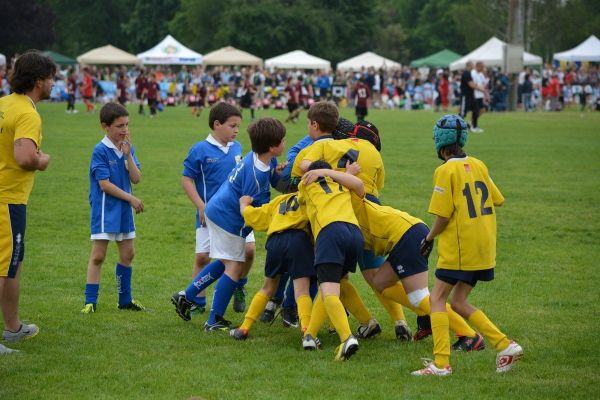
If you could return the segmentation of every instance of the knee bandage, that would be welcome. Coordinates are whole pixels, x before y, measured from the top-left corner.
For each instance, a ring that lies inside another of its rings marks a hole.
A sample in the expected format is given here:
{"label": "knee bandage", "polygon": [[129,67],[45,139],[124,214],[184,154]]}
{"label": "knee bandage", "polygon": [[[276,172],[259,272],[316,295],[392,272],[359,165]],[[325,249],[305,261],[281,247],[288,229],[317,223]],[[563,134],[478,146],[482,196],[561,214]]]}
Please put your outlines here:
{"label": "knee bandage", "polygon": [[422,301],[428,296],[429,296],[429,292],[428,288],[421,288],[423,289],[419,289],[407,294],[410,303],[416,308],[418,308]]}

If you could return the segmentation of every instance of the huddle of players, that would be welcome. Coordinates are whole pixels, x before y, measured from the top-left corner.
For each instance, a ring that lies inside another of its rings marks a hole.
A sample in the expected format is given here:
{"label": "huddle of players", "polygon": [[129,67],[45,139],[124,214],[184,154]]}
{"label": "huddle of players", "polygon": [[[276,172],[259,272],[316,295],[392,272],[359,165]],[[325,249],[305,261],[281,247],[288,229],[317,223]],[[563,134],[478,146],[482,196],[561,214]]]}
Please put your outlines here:
{"label": "huddle of players", "polygon": [[[437,153],[445,162],[436,172],[430,211],[437,216],[431,232],[421,220],[404,212],[379,204],[378,191],[383,187],[384,171],[379,151],[381,144],[377,129],[363,120],[355,126],[340,118],[335,103],[318,101],[309,110],[307,127],[312,144],[301,150],[294,161],[287,193],[268,201],[269,180],[274,187],[280,177],[275,173],[261,185],[256,178],[257,163],[246,165],[253,173],[234,191],[235,181],[246,164],[240,162],[217,191],[229,192],[239,204],[223,201],[218,214],[223,226],[227,217],[239,222],[226,232],[244,238],[251,229],[267,231],[265,274],[265,284],[253,298],[242,325],[232,330],[223,315],[243,269],[232,275],[220,267],[211,274],[199,274],[187,290],[175,294],[172,299],[178,314],[188,321],[197,294],[220,277],[205,330],[229,330],[233,339],[244,340],[278,287],[281,276],[288,272],[292,279],[300,324],[303,334],[302,345],[307,351],[321,348],[317,335],[327,318],[338,334],[340,343],[335,352],[335,359],[346,360],[358,350],[359,345],[349,326],[346,309],[356,316],[361,324],[356,336],[368,338],[381,331],[348,279],[348,274],[355,271],[357,263],[368,266],[363,274],[390,315],[404,321],[401,304],[421,315],[431,315],[435,358],[413,375],[447,375],[451,373],[448,329],[453,330],[460,338],[453,348],[460,350],[479,350],[484,348],[483,338],[466,323],[465,318],[489,339],[497,350],[497,372],[506,372],[524,353],[519,345],[508,340],[481,311],[466,303],[467,295],[478,280],[492,280],[495,261],[495,206],[501,205],[504,199],[491,180],[483,163],[464,154],[462,148],[466,142],[467,126],[461,118],[448,115],[439,120],[434,129]],[[431,300],[428,288],[428,258],[435,235],[440,235],[438,270]],[[210,240],[209,254],[226,265],[233,257],[221,246],[212,243],[223,241],[223,234],[208,223]],[[457,230],[466,229],[460,244],[449,237]],[[478,215],[472,198],[481,193],[481,209]],[[316,277],[319,284],[318,294],[311,296],[311,282]],[[269,157],[279,156],[283,149],[282,142],[277,149],[270,149]],[[455,184],[463,174],[464,190],[456,192]],[[270,170],[282,171],[286,164],[270,164]],[[225,305],[214,305],[225,289]],[[244,259],[242,244],[238,248],[238,262]],[[452,307],[445,302],[454,288]],[[486,254],[486,260],[477,259],[477,254]],[[228,279],[233,281],[225,286],[219,283]],[[206,186],[196,192],[206,195]],[[199,220],[205,218],[199,206]],[[232,142],[220,146],[234,146]],[[200,171],[204,181],[205,171]]]}

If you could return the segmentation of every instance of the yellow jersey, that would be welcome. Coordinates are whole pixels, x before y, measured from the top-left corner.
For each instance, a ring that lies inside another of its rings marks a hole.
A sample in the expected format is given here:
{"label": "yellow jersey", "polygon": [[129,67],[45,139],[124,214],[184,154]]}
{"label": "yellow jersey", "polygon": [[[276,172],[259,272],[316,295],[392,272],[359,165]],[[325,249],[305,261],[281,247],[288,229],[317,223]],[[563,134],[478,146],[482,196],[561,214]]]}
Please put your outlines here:
{"label": "yellow jersey", "polygon": [[352,208],[350,191],[342,185],[334,181],[329,177],[320,177],[316,181],[306,185],[302,181],[299,186],[299,195],[298,199],[301,205],[305,205],[306,209],[306,214],[310,223],[313,235],[316,240],[321,230],[328,225],[334,222],[347,222],[358,226],[358,222]]}
{"label": "yellow jersey", "polygon": [[388,206],[379,205],[364,198],[361,198],[352,192],[352,204],[358,223],[363,235],[365,249],[372,250],[377,256],[384,256],[390,253],[394,247],[411,227],[415,225],[423,222],[421,219],[414,217],[407,213]]}
{"label": "yellow jersey", "polygon": [[503,204],[504,198],[490,177],[487,168],[483,162],[473,157],[468,157],[461,158],[452,158],[435,170],[433,181],[434,187],[428,211],[432,214],[450,219],[448,223],[439,236],[438,247],[438,268],[470,271],[487,269],[495,267],[496,249],[496,220],[495,207]]}
{"label": "yellow jersey", "polygon": [[369,141],[356,138],[349,138],[340,140],[321,140],[314,142],[308,149],[301,159],[299,153],[298,158],[302,160],[308,160],[312,162],[322,159],[328,162],[335,170],[344,172],[347,161],[356,162],[361,166],[361,172],[356,176],[363,182],[366,193],[379,198],[379,191],[383,188],[384,184],[385,172],[382,158],[380,154],[377,150]]}
{"label": "yellow jersey", "polygon": [[8,96],[0,98],[0,202],[10,204],[26,204],[33,186],[35,171],[28,171],[21,168],[17,163],[14,157],[14,142],[19,139],[25,138],[33,141],[39,150],[42,140],[41,119],[32,100],[26,95],[14,93]]}
{"label": "yellow jersey", "polygon": [[305,156],[310,149],[314,144],[314,143],[299,151],[294,161],[291,172],[291,177],[302,177],[304,173],[300,167],[300,165]]}
{"label": "yellow jersey", "polygon": [[305,230],[308,234],[308,220],[305,212],[305,208],[300,206],[298,199],[298,193],[290,193],[277,196],[269,202],[259,207],[249,206],[245,208],[242,215],[247,226],[251,226],[255,231],[267,231],[267,236],[279,232],[291,229]]}

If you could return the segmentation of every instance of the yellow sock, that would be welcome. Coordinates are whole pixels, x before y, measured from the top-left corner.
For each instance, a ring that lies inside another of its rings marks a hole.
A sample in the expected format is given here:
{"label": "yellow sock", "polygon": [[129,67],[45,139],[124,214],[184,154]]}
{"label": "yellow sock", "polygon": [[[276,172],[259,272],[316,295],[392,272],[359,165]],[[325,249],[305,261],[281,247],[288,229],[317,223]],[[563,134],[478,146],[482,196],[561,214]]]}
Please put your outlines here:
{"label": "yellow sock", "polygon": [[409,300],[402,284],[398,282],[398,283],[391,286],[385,289],[381,294],[383,298],[389,299],[410,309],[419,315],[420,313],[424,315],[428,315],[428,312],[424,314],[422,311],[412,305]]}
{"label": "yellow sock", "polygon": [[264,310],[269,299],[263,292],[259,291],[253,298],[249,308],[244,318],[244,321],[240,328],[249,331],[252,326],[256,321]]}
{"label": "yellow sock", "polygon": [[449,323],[448,314],[445,312],[434,312],[430,314],[433,340],[434,346],[433,352],[435,365],[439,368],[444,368],[449,365],[450,348],[449,335]]}
{"label": "yellow sock", "polygon": [[337,332],[341,343],[348,339],[351,334],[351,332],[346,313],[343,305],[338,296],[333,295],[329,295],[325,297],[324,304],[326,310],[329,317]]}
{"label": "yellow sock", "polygon": [[450,304],[446,303],[446,309],[448,314],[449,324],[450,330],[454,332],[458,336],[465,336],[472,337],[476,335],[476,332],[467,323],[462,316],[457,313],[451,308]]}
{"label": "yellow sock", "polygon": [[308,327],[311,318],[312,302],[310,296],[306,295],[300,295],[296,300],[298,312],[298,318],[299,316],[301,331]]}
{"label": "yellow sock", "polygon": [[316,295],[312,308],[311,315],[306,332],[304,333],[317,337],[319,331],[327,318],[327,314],[320,291]]}
{"label": "yellow sock", "polygon": [[373,291],[380,302],[384,307],[394,322],[395,321],[406,320],[404,312],[400,304],[392,300],[385,297],[374,289]]}
{"label": "yellow sock", "polygon": [[487,317],[481,310],[476,310],[469,318],[469,322],[473,325],[493,344],[497,351],[501,351],[507,348],[510,342],[504,333],[501,332]]}
{"label": "yellow sock", "polygon": [[339,299],[349,312],[358,320],[360,324],[367,324],[372,317],[371,313],[369,312],[356,289],[348,279],[342,279],[340,283],[340,294]]}

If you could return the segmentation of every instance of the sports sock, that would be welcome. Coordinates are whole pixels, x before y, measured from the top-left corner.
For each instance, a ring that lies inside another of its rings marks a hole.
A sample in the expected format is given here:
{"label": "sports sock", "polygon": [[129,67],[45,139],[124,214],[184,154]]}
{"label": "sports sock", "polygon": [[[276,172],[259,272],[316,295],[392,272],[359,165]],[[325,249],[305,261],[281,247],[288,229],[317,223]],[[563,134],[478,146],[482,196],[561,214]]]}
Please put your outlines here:
{"label": "sports sock", "polygon": [[99,291],[99,284],[91,284],[87,283],[85,287],[85,304],[97,304],[98,295]]}
{"label": "sports sock", "polygon": [[206,305],[206,297],[204,296],[196,296],[192,299],[192,303],[200,307],[205,307]]}
{"label": "sports sock", "polygon": [[323,301],[321,293],[317,293],[311,312],[311,316],[306,333],[310,334],[314,337],[317,337],[318,333],[325,322],[327,318],[327,313]]}
{"label": "sports sock", "polygon": [[341,342],[346,341],[351,334],[350,327],[344,307],[338,296],[332,295],[327,295],[324,301],[324,305],[330,320],[332,324],[335,328],[337,332]]}
{"label": "sports sock", "polygon": [[[449,325],[449,329],[454,332],[458,336],[466,336],[471,337],[476,335],[476,333],[467,323],[462,317],[451,308],[450,304],[446,303],[446,313],[448,317]],[[423,312],[429,314],[431,311],[430,307],[429,296],[426,296],[419,305],[419,309]]]}
{"label": "sports sock", "polygon": [[504,333],[501,332],[487,317],[480,309],[473,312],[469,318],[469,322],[474,326],[493,344],[497,351],[501,351],[507,348],[510,342]]}
{"label": "sports sock", "polygon": [[269,299],[262,291],[258,291],[251,301],[249,308],[244,318],[244,320],[240,328],[249,331],[252,326],[263,312]]}
{"label": "sports sock", "polygon": [[404,312],[400,304],[389,299],[383,296],[377,290],[373,289],[373,291],[380,302],[386,310],[392,319],[392,321],[405,321],[406,319]]}
{"label": "sports sock", "polygon": [[216,323],[215,315],[223,317],[236,287],[238,286],[238,282],[234,281],[227,274],[223,274],[217,283],[213,295],[213,301],[209,317],[207,323],[212,324]]}
{"label": "sports sock", "polygon": [[340,283],[340,294],[339,298],[341,302],[348,310],[362,325],[367,324],[372,317],[371,313],[369,312],[356,289],[348,279],[342,279]]}
{"label": "sports sock", "polygon": [[132,299],[131,290],[131,285],[132,267],[128,267],[117,263],[115,271],[117,285],[117,289],[119,296],[119,305],[125,305],[131,303]]}
{"label": "sports sock", "polygon": [[286,288],[284,300],[282,304],[282,307],[292,308],[296,305],[293,282],[290,280],[287,282],[289,282]]}
{"label": "sports sock", "polygon": [[299,316],[301,330],[307,329],[311,318],[312,302],[311,298],[307,295],[300,295],[296,300],[298,312],[298,318]]}
{"label": "sports sock", "polygon": [[447,312],[431,312],[431,324],[434,347],[433,352],[435,365],[439,368],[444,368],[449,365],[450,348],[449,335],[449,322]]}
{"label": "sports sock", "polygon": [[252,120],[253,119],[255,118],[255,111],[252,107],[250,110]]}
{"label": "sports sock", "polygon": [[223,274],[225,269],[225,265],[219,260],[215,260],[203,268],[193,280],[191,284],[187,287],[185,291],[187,300],[193,302],[197,294],[208,287],[216,280],[220,278]]}

